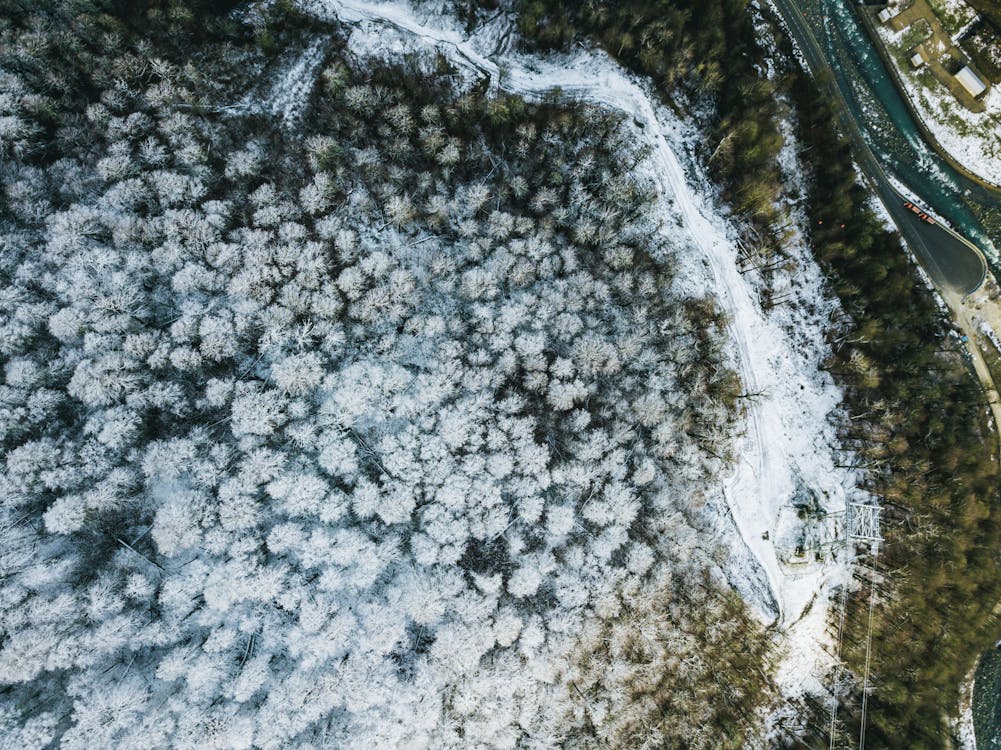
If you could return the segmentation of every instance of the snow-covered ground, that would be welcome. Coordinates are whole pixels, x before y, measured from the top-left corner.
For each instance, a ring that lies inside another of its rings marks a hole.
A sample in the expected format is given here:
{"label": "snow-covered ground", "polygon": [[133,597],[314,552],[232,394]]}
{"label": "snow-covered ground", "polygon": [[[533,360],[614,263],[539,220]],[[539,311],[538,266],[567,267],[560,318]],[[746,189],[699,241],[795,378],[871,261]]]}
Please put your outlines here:
{"label": "snow-covered ground", "polygon": [[986,320],[979,320],[979,329],[991,342],[996,349],[1001,353],[1001,339],[999,339],[998,335]]}
{"label": "snow-covered ground", "polygon": [[248,93],[239,106],[241,110],[259,111],[267,113],[281,120],[282,124],[287,127],[294,125],[308,101],[310,90],[314,82],[318,67],[322,63],[327,46],[327,40],[322,36],[314,39],[304,48],[300,54],[290,61],[277,77],[262,100],[253,92]]}
{"label": "snow-covered ground", "polygon": [[[839,466],[834,453],[835,435],[829,417],[841,399],[840,391],[818,367],[827,350],[823,327],[835,304],[824,294],[821,274],[800,236],[789,245],[796,269],[778,282],[777,295],[788,293],[790,302],[764,312],[758,298],[762,282],[739,272],[737,232],[714,200],[710,183],[691,157],[690,147],[703,136],[691,122],[685,122],[657,104],[646,87],[601,53],[584,52],[547,60],[504,52],[503,58],[490,56],[501,33],[489,25],[470,38],[444,18],[424,23],[409,5],[358,0],[299,0],[302,8],[320,17],[340,20],[355,26],[349,43],[354,54],[390,56],[420,48],[440,50],[471,78],[490,78],[491,86],[535,99],[554,90],[625,113],[637,136],[651,148],[645,166],[657,186],[662,221],[661,230],[677,239],[680,225],[692,250],[684,254],[676,281],[682,291],[713,296],[729,316],[734,358],[748,393],[747,429],[736,450],[739,459],[730,476],[717,487],[708,507],[718,509],[717,530],[736,552],[728,576],[765,618],[777,620],[786,656],[778,671],[779,684],[788,695],[819,687],[819,677],[830,667],[828,617],[831,587],[845,580],[846,560],[826,556],[822,562],[788,563],[793,551],[781,545],[789,539],[793,501],[812,496],[829,518],[821,533],[833,538],[856,480],[850,470]],[[793,152],[783,154],[790,170],[795,170]]]}
{"label": "snow-covered ground", "polygon": [[973,698],[976,669],[975,665],[970,671],[960,688],[960,714],[956,724],[955,731],[959,741],[960,750],[976,750],[977,746],[973,713]]}
{"label": "snow-covered ground", "polygon": [[930,0],[930,4],[942,23],[947,32],[955,38],[959,38],[964,30],[979,19],[977,11],[964,0]]}

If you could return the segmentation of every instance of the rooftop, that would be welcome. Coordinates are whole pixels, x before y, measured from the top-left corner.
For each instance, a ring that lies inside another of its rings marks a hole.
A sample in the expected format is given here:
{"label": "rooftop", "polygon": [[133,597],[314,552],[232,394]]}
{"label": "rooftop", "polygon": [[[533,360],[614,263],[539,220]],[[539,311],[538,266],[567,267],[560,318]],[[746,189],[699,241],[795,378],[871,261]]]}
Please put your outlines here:
{"label": "rooftop", "polygon": [[974,71],[969,66],[965,66],[954,76],[957,80],[973,97],[977,97],[987,89],[986,85]]}

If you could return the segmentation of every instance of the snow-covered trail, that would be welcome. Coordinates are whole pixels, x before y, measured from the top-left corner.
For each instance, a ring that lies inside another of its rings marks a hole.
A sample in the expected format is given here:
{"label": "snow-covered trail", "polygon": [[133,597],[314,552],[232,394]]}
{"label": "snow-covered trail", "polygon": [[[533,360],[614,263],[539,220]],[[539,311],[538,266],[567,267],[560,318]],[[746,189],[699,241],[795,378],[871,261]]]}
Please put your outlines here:
{"label": "snow-covered trail", "polygon": [[[833,456],[834,434],[827,417],[840,401],[840,391],[816,368],[826,349],[819,323],[806,332],[802,321],[762,312],[751,281],[738,273],[735,232],[722,215],[693,190],[676,153],[681,139],[692,134],[681,121],[654,103],[649,92],[606,56],[584,51],[554,60],[508,54],[495,61],[479,50],[485,40],[465,36],[460,30],[423,23],[406,3],[362,0],[299,0],[302,7],[315,15],[365,27],[374,23],[380,30],[362,34],[357,45],[367,52],[394,50],[401,43],[392,30],[405,33],[407,41],[441,50],[459,67],[475,78],[489,77],[491,86],[535,100],[556,89],[574,98],[622,111],[635,122],[637,137],[650,147],[649,174],[656,181],[662,217],[661,231],[677,236],[679,219],[698,251],[683,258],[678,283],[695,292],[711,294],[730,317],[730,332],[737,348],[736,362],[747,391],[763,397],[748,400],[748,433],[737,448],[740,459],[721,491],[741,538],[732,543],[749,548],[766,575],[778,612],[778,626],[805,627],[796,648],[821,651],[827,612],[822,591],[839,573],[828,568],[795,574],[780,563],[774,544],[781,511],[805,485],[832,514],[846,507],[845,487],[854,484],[847,470],[836,468]],[[806,248],[801,246],[800,294],[822,296],[822,280]],[[756,605],[765,612],[770,606],[759,595]],[[809,618],[800,619],[813,602]]]}
{"label": "snow-covered trail", "polygon": [[323,37],[317,37],[311,41],[299,55],[289,63],[273,83],[262,99],[257,99],[258,93],[250,92],[235,108],[245,112],[265,112],[281,120],[286,129],[294,125],[308,102],[310,90],[313,84],[316,70],[323,61],[328,45],[328,40]]}

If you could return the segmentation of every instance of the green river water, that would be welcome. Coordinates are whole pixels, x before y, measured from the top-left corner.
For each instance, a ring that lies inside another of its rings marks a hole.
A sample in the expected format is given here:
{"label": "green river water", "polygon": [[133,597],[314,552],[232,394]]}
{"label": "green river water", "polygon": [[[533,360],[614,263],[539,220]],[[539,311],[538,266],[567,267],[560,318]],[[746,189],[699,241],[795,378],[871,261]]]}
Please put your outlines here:
{"label": "green river water", "polygon": [[983,655],[975,675],[975,687],[973,699],[973,707],[974,723],[978,750],[994,750],[1001,747],[1001,649],[993,648]]}
{"label": "green river water", "polygon": [[997,248],[1001,248],[1001,202],[997,195],[956,171],[924,142],[919,129],[858,16],[859,10],[843,0],[800,0],[799,4],[834,71],[851,113],[858,123],[869,146],[888,174],[895,178],[960,232],[984,250],[996,270],[999,266]]}

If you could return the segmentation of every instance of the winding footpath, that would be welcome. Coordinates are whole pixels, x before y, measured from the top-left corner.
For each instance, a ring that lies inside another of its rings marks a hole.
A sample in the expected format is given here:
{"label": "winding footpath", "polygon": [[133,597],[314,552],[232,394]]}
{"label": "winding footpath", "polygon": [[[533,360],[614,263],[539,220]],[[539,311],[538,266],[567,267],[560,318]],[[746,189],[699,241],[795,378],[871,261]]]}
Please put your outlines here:
{"label": "winding footpath", "polygon": [[[502,52],[508,30],[483,32],[471,38],[456,30],[421,21],[407,3],[365,0],[298,0],[300,7],[317,17],[358,29],[359,54],[392,54],[411,44],[443,52],[467,77],[485,82],[490,90],[504,90],[534,101],[557,92],[624,113],[631,120],[638,140],[649,147],[649,177],[656,182],[662,232],[678,245],[680,224],[697,251],[682,260],[702,267],[692,272],[696,294],[711,294],[727,314],[730,335],[736,347],[735,361],[746,391],[764,394],[747,402],[747,433],[736,449],[739,460],[721,488],[720,531],[732,548],[731,583],[784,634],[787,653],[776,672],[783,691],[799,692],[811,677],[831,667],[826,593],[850,576],[845,560],[832,561],[798,572],[780,560],[775,540],[780,514],[805,485],[831,515],[845,508],[855,482],[851,469],[839,468],[834,459],[835,438],[827,417],[841,403],[840,391],[816,371],[824,345],[821,325],[789,317],[779,321],[763,312],[752,283],[738,272],[736,241],[725,218],[696,191],[678,156],[680,122],[655,104],[650,92],[606,56],[582,51],[555,61]],[[986,390],[996,424],[1001,424],[1001,406],[988,367],[976,345],[975,324],[963,300],[982,285],[988,269],[982,252],[947,227],[926,225],[904,206],[904,195],[885,173],[846,106],[839,107],[842,127],[851,140],[862,172],[971,342],[971,363]],[[794,0],[773,0],[820,84],[845,105],[830,67]],[[817,300],[823,299],[821,275],[804,247],[800,275],[817,279],[798,293]],[[798,337],[789,334],[789,326],[799,326]]]}
{"label": "winding footpath", "polygon": [[[488,78],[491,86],[537,101],[556,90],[571,98],[593,102],[626,113],[638,124],[651,147],[651,157],[656,166],[653,172],[660,196],[674,196],[684,222],[710,265],[722,306],[729,313],[731,334],[738,347],[742,379],[748,392],[761,391],[759,373],[749,364],[753,359],[743,327],[734,324],[738,301],[734,299],[734,289],[744,289],[723,237],[699,211],[681,165],[668,143],[648,96],[612,64],[583,54],[561,62],[559,67],[533,58],[531,70],[516,58],[506,59],[503,67],[479,52],[471,41],[450,30],[419,23],[408,6],[394,3],[373,3],[356,0],[332,0],[308,5],[317,15],[331,13],[341,22],[352,24],[367,22],[390,26],[434,47],[447,49],[452,62],[477,76]],[[780,621],[786,610],[780,596],[781,576],[775,551],[748,543],[753,537],[743,514],[734,502],[727,503],[742,537],[765,571]],[[757,408],[751,407],[749,417],[752,449],[750,467],[755,475],[762,476],[767,470]],[[743,493],[747,480],[743,466],[725,493],[730,497]],[[750,298],[739,302],[750,304]]]}

